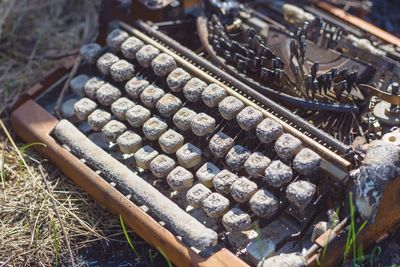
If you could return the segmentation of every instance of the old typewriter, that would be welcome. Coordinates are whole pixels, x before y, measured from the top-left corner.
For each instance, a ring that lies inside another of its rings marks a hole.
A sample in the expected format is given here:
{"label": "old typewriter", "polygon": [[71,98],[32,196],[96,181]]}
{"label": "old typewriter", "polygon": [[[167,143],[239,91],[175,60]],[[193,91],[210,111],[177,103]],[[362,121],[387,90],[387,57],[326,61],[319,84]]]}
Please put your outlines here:
{"label": "old typewriter", "polygon": [[[106,38],[82,46],[78,60],[55,72],[46,80],[32,88],[15,103],[12,114],[12,125],[20,137],[28,142],[42,142],[47,146],[36,148],[103,206],[122,216],[127,224],[150,244],[160,250],[176,265],[225,266],[284,266],[332,266],[340,261],[351,224],[359,226],[368,221],[356,240],[367,248],[394,231],[400,220],[398,168],[400,163],[398,147],[400,143],[399,120],[399,72],[397,38],[382,39],[381,32],[362,30],[327,11],[336,8],[326,3],[286,3],[278,1],[224,1],[210,0],[197,3],[193,1],[141,1],[133,25],[131,18],[111,22]],[[161,17],[157,22],[143,22],[150,16]]]}

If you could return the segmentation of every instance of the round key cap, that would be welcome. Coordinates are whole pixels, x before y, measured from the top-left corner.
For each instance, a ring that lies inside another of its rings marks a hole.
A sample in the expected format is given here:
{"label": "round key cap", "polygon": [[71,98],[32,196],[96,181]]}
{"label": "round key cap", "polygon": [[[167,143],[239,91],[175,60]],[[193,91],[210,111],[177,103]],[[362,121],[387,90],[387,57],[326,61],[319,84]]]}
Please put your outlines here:
{"label": "round key cap", "polygon": [[150,146],[148,145],[146,145],[138,150],[134,155],[135,161],[136,161],[136,165],[144,170],[149,169],[150,165],[150,163],[154,158],[158,156],[158,152]]}
{"label": "round key cap", "polygon": [[171,94],[167,93],[157,101],[156,106],[157,109],[161,116],[165,117],[169,117],[176,113],[181,107],[182,103],[180,99]]}
{"label": "round key cap", "polygon": [[226,162],[232,170],[239,170],[243,168],[246,161],[250,156],[250,151],[244,147],[240,145],[235,145],[234,147],[230,149],[225,158]]}
{"label": "round key cap", "polygon": [[81,97],[85,95],[84,88],[85,85],[88,80],[90,79],[89,76],[85,75],[86,74],[82,74],[75,77],[71,80],[69,85],[72,91],[77,95]]}
{"label": "round key cap", "polygon": [[119,82],[126,81],[130,79],[134,76],[134,66],[130,63],[125,60],[118,60],[117,62],[112,65],[111,64],[110,71],[111,76],[115,81]]}
{"label": "round key cap", "polygon": [[125,58],[129,59],[133,59],[136,57],[136,53],[144,46],[144,43],[139,39],[135,37],[132,36],[128,38],[121,44],[121,51]]}
{"label": "round key cap", "polygon": [[88,123],[92,129],[92,130],[96,131],[100,131],[111,119],[111,114],[101,109],[98,109],[94,111],[88,116]]}
{"label": "round key cap", "polygon": [[288,185],[286,189],[286,196],[290,203],[294,204],[297,208],[302,209],[306,208],[312,201],[316,192],[316,186],[313,184],[307,181],[297,181]]}
{"label": "round key cap", "polygon": [[167,123],[166,123],[160,119],[155,117],[153,117],[144,123],[143,128],[143,132],[148,139],[152,141],[157,140],[161,135],[167,131],[168,127]]}
{"label": "round key cap", "polygon": [[204,136],[211,133],[215,130],[216,123],[215,119],[204,113],[200,113],[193,117],[193,118],[191,122],[191,128],[193,133],[198,136]]}
{"label": "round key cap", "polygon": [[188,143],[184,145],[175,153],[180,164],[181,165],[186,168],[191,168],[196,166],[201,163],[201,156],[202,150],[190,143]]}
{"label": "round key cap", "polygon": [[129,95],[130,96],[135,99],[139,99],[141,94],[142,94],[143,90],[149,86],[149,82],[143,78],[138,77],[134,77],[128,81],[125,85],[125,90]]}
{"label": "round key cap", "polygon": [[144,45],[136,54],[136,58],[139,64],[144,67],[150,67],[152,61],[156,56],[160,54],[160,52],[158,49],[151,45]]}
{"label": "round key cap", "polygon": [[149,85],[149,86],[145,88],[141,94],[140,98],[144,106],[151,108],[155,107],[155,106],[157,102],[165,93],[162,89],[154,85]]}
{"label": "round key cap", "polygon": [[259,178],[264,176],[265,170],[271,162],[271,160],[270,159],[259,152],[254,152],[246,161],[244,165],[246,171],[251,177],[255,178]]}
{"label": "round key cap", "polygon": [[166,153],[170,154],[175,153],[178,149],[182,147],[184,143],[184,136],[171,129],[169,129],[169,130],[162,134],[158,140],[160,146],[162,150]]}
{"label": "round key cap", "polygon": [[177,166],[169,173],[167,177],[167,181],[171,188],[176,191],[181,191],[187,188],[190,188],[193,184],[193,174],[186,169],[180,166]]}
{"label": "round key cap", "polygon": [[281,124],[271,119],[267,118],[257,125],[256,132],[257,135],[260,141],[264,143],[271,143],[278,139],[283,133],[283,128]]}
{"label": "round key cap", "polygon": [[187,202],[188,202],[192,207],[197,208],[201,207],[203,200],[209,196],[212,192],[206,187],[202,184],[200,183],[193,186],[193,187],[189,189],[186,195]]}
{"label": "round key cap", "polygon": [[173,121],[177,128],[182,131],[186,131],[190,129],[191,129],[191,122],[193,118],[197,115],[197,113],[190,109],[183,107],[185,108],[181,108],[178,112],[174,114],[173,119]]}
{"label": "round key cap", "polygon": [[86,98],[84,97],[74,104],[74,112],[76,116],[79,120],[86,120],[91,113],[97,108],[97,104],[93,101],[88,98]]}
{"label": "round key cap", "polygon": [[220,169],[216,166],[210,162],[206,162],[205,164],[200,167],[196,173],[196,177],[198,178],[199,182],[209,188],[213,186],[213,180],[215,177],[220,171]]}
{"label": "round key cap", "polygon": [[222,222],[224,227],[228,232],[232,232],[248,230],[251,226],[251,220],[250,215],[242,211],[241,209],[237,208],[233,208],[223,215]]}
{"label": "round key cap", "polygon": [[204,199],[202,203],[202,207],[204,211],[207,215],[208,216],[212,218],[217,218],[222,216],[229,208],[229,200],[225,197],[221,195],[218,193],[213,193],[208,196],[208,197]]}
{"label": "round key cap", "polygon": [[122,123],[116,120],[110,120],[102,129],[102,131],[105,135],[108,140],[112,142],[116,142],[117,138],[123,133],[127,130],[127,127]]}
{"label": "round key cap", "polygon": [[121,97],[121,93],[119,89],[108,83],[106,83],[98,89],[96,93],[96,97],[98,101],[101,105],[107,106],[111,106],[110,105]]}
{"label": "round key cap", "polygon": [[304,148],[300,150],[300,151],[295,157],[293,161],[293,168],[299,173],[304,175],[308,175],[314,172],[319,169],[321,158],[318,154],[311,150],[307,148]]}
{"label": "round key cap", "polygon": [[98,59],[96,65],[100,72],[104,75],[108,75],[110,72],[110,67],[120,59],[115,55],[111,53],[108,52],[104,54],[99,58]]}
{"label": "round key cap", "polygon": [[153,59],[151,65],[154,72],[157,76],[161,76],[161,77],[165,76],[177,68],[177,67],[176,63],[172,56],[169,55],[165,53],[162,53]]}
{"label": "round key cap", "polygon": [[133,127],[139,127],[143,125],[151,116],[151,112],[147,109],[140,105],[135,105],[135,106],[129,109],[125,114],[125,116],[129,124]]}
{"label": "round key cap", "polygon": [[184,85],[183,90],[184,95],[187,100],[191,102],[196,102],[200,100],[202,95],[202,93],[207,86],[207,84],[203,81],[195,77],[194,77]]}
{"label": "round key cap", "polygon": [[169,157],[165,155],[159,155],[150,162],[150,171],[152,172],[154,176],[158,178],[162,178],[167,177],[168,174],[174,169],[175,165],[175,161]]}
{"label": "round key cap", "polygon": [[290,134],[284,134],[279,137],[274,146],[274,148],[279,157],[284,160],[287,161],[291,159],[300,151],[302,147],[302,143],[299,139],[295,137]]}
{"label": "round key cap", "polygon": [[240,111],[236,117],[238,123],[241,128],[246,131],[250,131],[252,129],[256,128],[257,124],[258,124],[263,120],[263,116],[261,112],[253,107],[247,106],[241,111]]}
{"label": "round key cap", "polygon": [[234,119],[237,115],[244,107],[244,105],[242,101],[241,101],[235,97],[231,96],[228,96],[222,100],[218,105],[218,108],[221,115],[224,119],[229,120]]}
{"label": "round key cap", "polygon": [[279,205],[278,201],[275,197],[275,196],[265,189],[261,189],[256,192],[251,198],[249,202],[251,210],[259,217],[265,217],[269,218],[273,215],[275,214],[278,209]]}
{"label": "round key cap", "polygon": [[216,84],[209,84],[203,91],[201,96],[203,101],[206,106],[211,107],[216,107],[220,101],[226,97],[227,93],[225,89],[221,87]]}
{"label": "round key cap", "polygon": [[117,51],[120,49],[121,45],[129,36],[130,35],[126,32],[119,29],[114,29],[107,37],[106,41],[108,46],[110,46],[113,50]]}
{"label": "round key cap", "polygon": [[270,164],[266,169],[264,179],[267,183],[270,186],[278,188],[291,181],[292,179],[292,169],[288,166],[283,163],[279,160],[275,160],[270,163]]}
{"label": "round key cap", "polygon": [[217,132],[211,139],[209,143],[209,148],[211,152],[215,157],[220,158],[224,157],[233,147],[234,145],[234,140],[223,132]]}
{"label": "round key cap", "polygon": [[241,177],[234,181],[230,187],[230,192],[233,198],[238,202],[243,203],[248,201],[254,194],[257,190],[257,184],[244,177]]}
{"label": "round key cap", "polygon": [[101,47],[99,44],[95,43],[84,44],[80,49],[80,53],[85,60],[89,63],[91,64],[95,63],[95,62],[101,51]]}
{"label": "round key cap", "polygon": [[121,120],[125,120],[125,115],[127,111],[131,108],[135,106],[135,105],[132,101],[125,97],[121,97],[123,98],[120,98],[113,103],[112,102],[111,109],[112,113],[119,119]]}
{"label": "round key cap", "polygon": [[142,139],[139,135],[132,131],[128,130],[119,136],[117,140],[117,143],[121,152],[125,154],[129,154],[134,153],[139,149],[142,147]]}
{"label": "round key cap", "polygon": [[233,183],[238,179],[238,176],[227,170],[223,170],[217,174],[214,178],[213,181],[213,185],[217,192],[228,195],[230,192],[230,188]]}
{"label": "round key cap", "polygon": [[91,78],[85,83],[84,88],[84,92],[87,97],[91,99],[96,99],[96,94],[98,89],[106,83],[101,79],[97,77],[92,77],[94,78]]}
{"label": "round key cap", "polygon": [[181,68],[177,68],[174,70],[168,75],[167,79],[167,83],[172,92],[178,92],[182,91],[183,88],[187,82],[191,79],[191,75]]}

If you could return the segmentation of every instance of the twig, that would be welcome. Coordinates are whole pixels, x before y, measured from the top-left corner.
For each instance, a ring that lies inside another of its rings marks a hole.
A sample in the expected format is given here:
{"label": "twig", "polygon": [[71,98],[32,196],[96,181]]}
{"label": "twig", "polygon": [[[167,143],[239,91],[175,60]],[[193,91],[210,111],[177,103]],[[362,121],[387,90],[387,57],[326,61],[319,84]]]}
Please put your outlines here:
{"label": "twig", "polygon": [[82,59],[82,55],[78,55],[76,59],[73,67],[70,73],[69,74],[68,78],[64,84],[64,85],[60,94],[57,100],[55,108],[56,116],[57,114],[58,118],[62,118],[61,113],[61,106],[64,98],[69,88],[69,84],[73,76],[75,76],[79,66]]}

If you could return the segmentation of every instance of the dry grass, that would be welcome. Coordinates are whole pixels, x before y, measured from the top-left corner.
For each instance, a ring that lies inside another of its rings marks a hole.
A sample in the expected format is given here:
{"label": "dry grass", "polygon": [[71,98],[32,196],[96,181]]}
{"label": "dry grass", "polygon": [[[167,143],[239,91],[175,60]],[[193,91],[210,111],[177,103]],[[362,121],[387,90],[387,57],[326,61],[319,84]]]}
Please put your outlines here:
{"label": "dry grass", "polygon": [[[100,207],[85,193],[75,186],[42,158],[35,154],[30,147],[24,156],[33,175],[27,171],[10,142],[0,128],[0,266],[54,266],[58,257],[60,264],[71,263],[61,225],[65,230],[65,234],[70,242],[72,251],[75,257],[78,250],[99,239],[112,239],[123,235],[117,218],[111,215]],[[36,83],[68,56],[76,53],[83,40],[92,40],[96,38],[99,1],[27,0],[2,0],[0,4],[0,110],[3,120],[8,124],[7,104],[25,89]],[[38,169],[39,165],[44,166],[48,190]],[[20,151],[23,144],[19,143]],[[58,212],[60,220],[56,217]]]}

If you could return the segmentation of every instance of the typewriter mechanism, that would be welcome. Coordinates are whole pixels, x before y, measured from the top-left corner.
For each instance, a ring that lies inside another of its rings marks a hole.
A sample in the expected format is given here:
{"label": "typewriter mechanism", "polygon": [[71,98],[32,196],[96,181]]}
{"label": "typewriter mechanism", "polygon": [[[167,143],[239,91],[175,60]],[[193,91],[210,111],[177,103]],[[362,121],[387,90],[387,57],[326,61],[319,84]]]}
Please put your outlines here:
{"label": "typewriter mechanism", "polygon": [[12,127],[25,142],[42,142],[48,146],[36,148],[103,206],[124,218],[125,223],[151,245],[163,251],[172,262],[179,266],[334,266],[343,259],[343,250],[351,229],[361,229],[356,242],[368,248],[394,231],[400,221],[400,149],[400,90],[399,39],[328,2],[310,1],[133,1],[132,7],[119,8],[117,1],[107,1],[110,6],[98,42],[83,45],[76,60],[51,74],[48,79],[28,90],[13,106]]}

